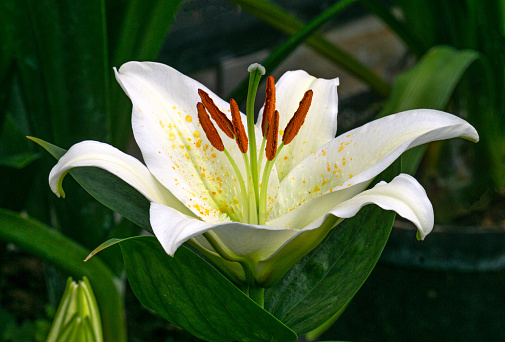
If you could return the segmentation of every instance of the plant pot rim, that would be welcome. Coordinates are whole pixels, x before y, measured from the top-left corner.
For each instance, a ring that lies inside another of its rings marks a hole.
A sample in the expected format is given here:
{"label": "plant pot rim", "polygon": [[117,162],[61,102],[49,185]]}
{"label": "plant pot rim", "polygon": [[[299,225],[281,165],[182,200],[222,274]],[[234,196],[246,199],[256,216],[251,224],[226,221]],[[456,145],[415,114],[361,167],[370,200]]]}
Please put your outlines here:
{"label": "plant pot rim", "polygon": [[497,271],[505,270],[505,227],[462,226],[450,225],[436,225],[431,233],[422,241],[418,241],[415,237],[416,227],[410,223],[400,220],[396,220],[389,238],[380,260],[380,263],[412,268],[442,271],[474,272]]}

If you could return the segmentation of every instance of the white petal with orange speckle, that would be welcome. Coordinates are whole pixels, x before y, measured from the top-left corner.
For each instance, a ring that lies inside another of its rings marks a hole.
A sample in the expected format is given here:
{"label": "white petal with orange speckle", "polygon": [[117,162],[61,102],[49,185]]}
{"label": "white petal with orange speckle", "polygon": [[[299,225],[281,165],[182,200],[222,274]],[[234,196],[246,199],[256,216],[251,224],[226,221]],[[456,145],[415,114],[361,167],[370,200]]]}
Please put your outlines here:
{"label": "white petal with orange speckle", "polygon": [[[161,183],[169,189],[198,216],[209,222],[220,222],[222,212],[236,218],[242,210],[240,189],[235,172],[224,155],[212,147],[201,128],[197,115],[196,105],[200,100],[198,93],[199,88],[209,93],[217,106],[225,113],[229,113],[229,105],[204,86],[188,77],[169,67],[158,63],[143,63],[131,62],[122,66],[116,73],[116,77],[133,102],[133,117],[132,122],[135,138],[142,152],[145,161],[149,169]],[[244,175],[244,169],[241,155],[234,141],[221,134],[224,145],[237,162]]]}
{"label": "white petal with orange speckle", "polygon": [[[363,184],[367,184],[376,176],[385,169],[405,151],[413,147],[432,141],[457,137],[465,137],[474,141],[478,141],[478,135],[474,128],[465,121],[453,115],[433,110],[412,110],[379,119],[343,134],[328,143],[294,167],[292,171],[282,180],[278,197],[283,200],[278,201],[272,210],[270,217],[273,219],[288,213],[302,204],[306,203],[303,210],[323,215],[318,204],[310,205],[310,201],[324,194],[359,185],[354,194],[363,190]],[[327,196],[329,201],[333,196]]]}
{"label": "white petal with orange speckle", "polygon": [[184,213],[193,215],[172,193],[156,180],[156,179],[142,163],[133,157],[124,153],[110,145],[94,141],[83,141],[72,146],[51,170],[49,177],[49,183],[52,190],[57,196],[64,196],[62,185],[63,177],[72,169],[78,167],[96,167],[101,168],[119,177],[144,195],[148,200],[168,205]]}
{"label": "white petal with orange speckle", "polygon": [[250,257],[259,261],[267,258],[272,254],[289,239],[300,232],[294,229],[289,229],[285,227],[273,227],[261,225],[254,225],[237,222],[226,222],[215,224],[208,223],[182,214],[172,208],[152,202],[150,210],[150,219],[153,230],[166,252],[170,255],[174,254],[178,247],[191,238],[212,230],[221,244],[227,248],[234,255],[240,257]]}
{"label": "white petal with orange speckle", "polygon": [[334,209],[330,210],[329,213],[342,218],[349,218],[355,216],[362,207],[368,204],[375,204],[386,210],[392,210],[416,225],[422,240],[431,232],[434,224],[434,217],[433,208],[423,188],[412,176],[405,174],[400,174],[389,183],[381,182],[371,189],[362,192],[350,199],[337,205]]}

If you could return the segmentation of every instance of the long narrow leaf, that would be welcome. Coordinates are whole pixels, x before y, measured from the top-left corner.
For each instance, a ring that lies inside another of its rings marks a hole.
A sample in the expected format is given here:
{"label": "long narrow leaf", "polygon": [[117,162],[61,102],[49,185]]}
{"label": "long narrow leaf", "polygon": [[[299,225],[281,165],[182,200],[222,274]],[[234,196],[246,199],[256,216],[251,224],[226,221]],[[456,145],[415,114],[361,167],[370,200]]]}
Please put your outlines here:
{"label": "long narrow leaf", "polygon": [[[277,48],[264,60],[260,63],[264,66],[269,74],[301,44],[324,24],[348,6],[357,0],[343,0],[336,3],[331,7],[323,12],[285,42]],[[234,98],[237,102],[242,103],[244,102],[246,97],[249,78],[247,75],[240,83],[227,97],[230,98]]]}
{"label": "long narrow leaf", "polygon": [[[352,74],[361,79],[372,87],[376,91],[383,96],[387,96],[390,92],[390,88],[388,84],[378,76],[374,72],[351,55],[346,52],[329,41],[319,34],[314,34],[306,40],[306,44],[323,56],[347,69]],[[248,12],[278,29],[283,32],[289,35],[294,35],[304,27],[304,23],[291,15],[278,6],[268,1],[262,0],[228,0],[231,2],[239,5]]]}
{"label": "long narrow leaf", "polygon": [[[392,92],[379,116],[383,116],[411,109],[427,108],[431,109],[444,110],[455,88],[467,69],[478,57],[478,53],[471,50],[457,50],[451,47],[445,46],[438,46],[429,51],[414,68],[397,77],[394,83]],[[411,150],[404,154],[404,172],[414,174],[426,149],[424,145]]]}

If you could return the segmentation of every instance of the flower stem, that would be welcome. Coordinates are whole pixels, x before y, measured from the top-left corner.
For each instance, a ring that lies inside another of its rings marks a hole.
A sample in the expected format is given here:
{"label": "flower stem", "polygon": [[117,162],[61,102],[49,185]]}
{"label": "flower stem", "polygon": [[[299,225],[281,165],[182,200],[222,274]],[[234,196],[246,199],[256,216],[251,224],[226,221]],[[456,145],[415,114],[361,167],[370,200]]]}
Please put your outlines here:
{"label": "flower stem", "polygon": [[249,297],[253,300],[260,306],[263,308],[264,306],[264,288],[261,287],[251,286],[249,288]]}

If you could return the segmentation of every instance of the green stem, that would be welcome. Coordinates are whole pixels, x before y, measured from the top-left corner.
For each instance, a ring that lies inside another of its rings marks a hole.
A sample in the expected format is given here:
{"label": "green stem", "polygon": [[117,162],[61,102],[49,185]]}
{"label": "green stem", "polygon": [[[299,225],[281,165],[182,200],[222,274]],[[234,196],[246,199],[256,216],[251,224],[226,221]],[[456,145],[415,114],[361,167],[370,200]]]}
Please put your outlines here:
{"label": "green stem", "polygon": [[247,99],[246,111],[248,127],[249,149],[249,156],[252,176],[252,180],[254,188],[255,202],[258,203],[259,199],[259,188],[257,166],[256,141],[254,119],[254,104],[258,86],[261,78],[264,73],[264,68],[259,65],[252,65],[250,68],[250,75]]}
{"label": "green stem", "polygon": [[249,289],[249,297],[253,300],[260,306],[263,308],[264,306],[264,288],[262,287],[250,286]]}

